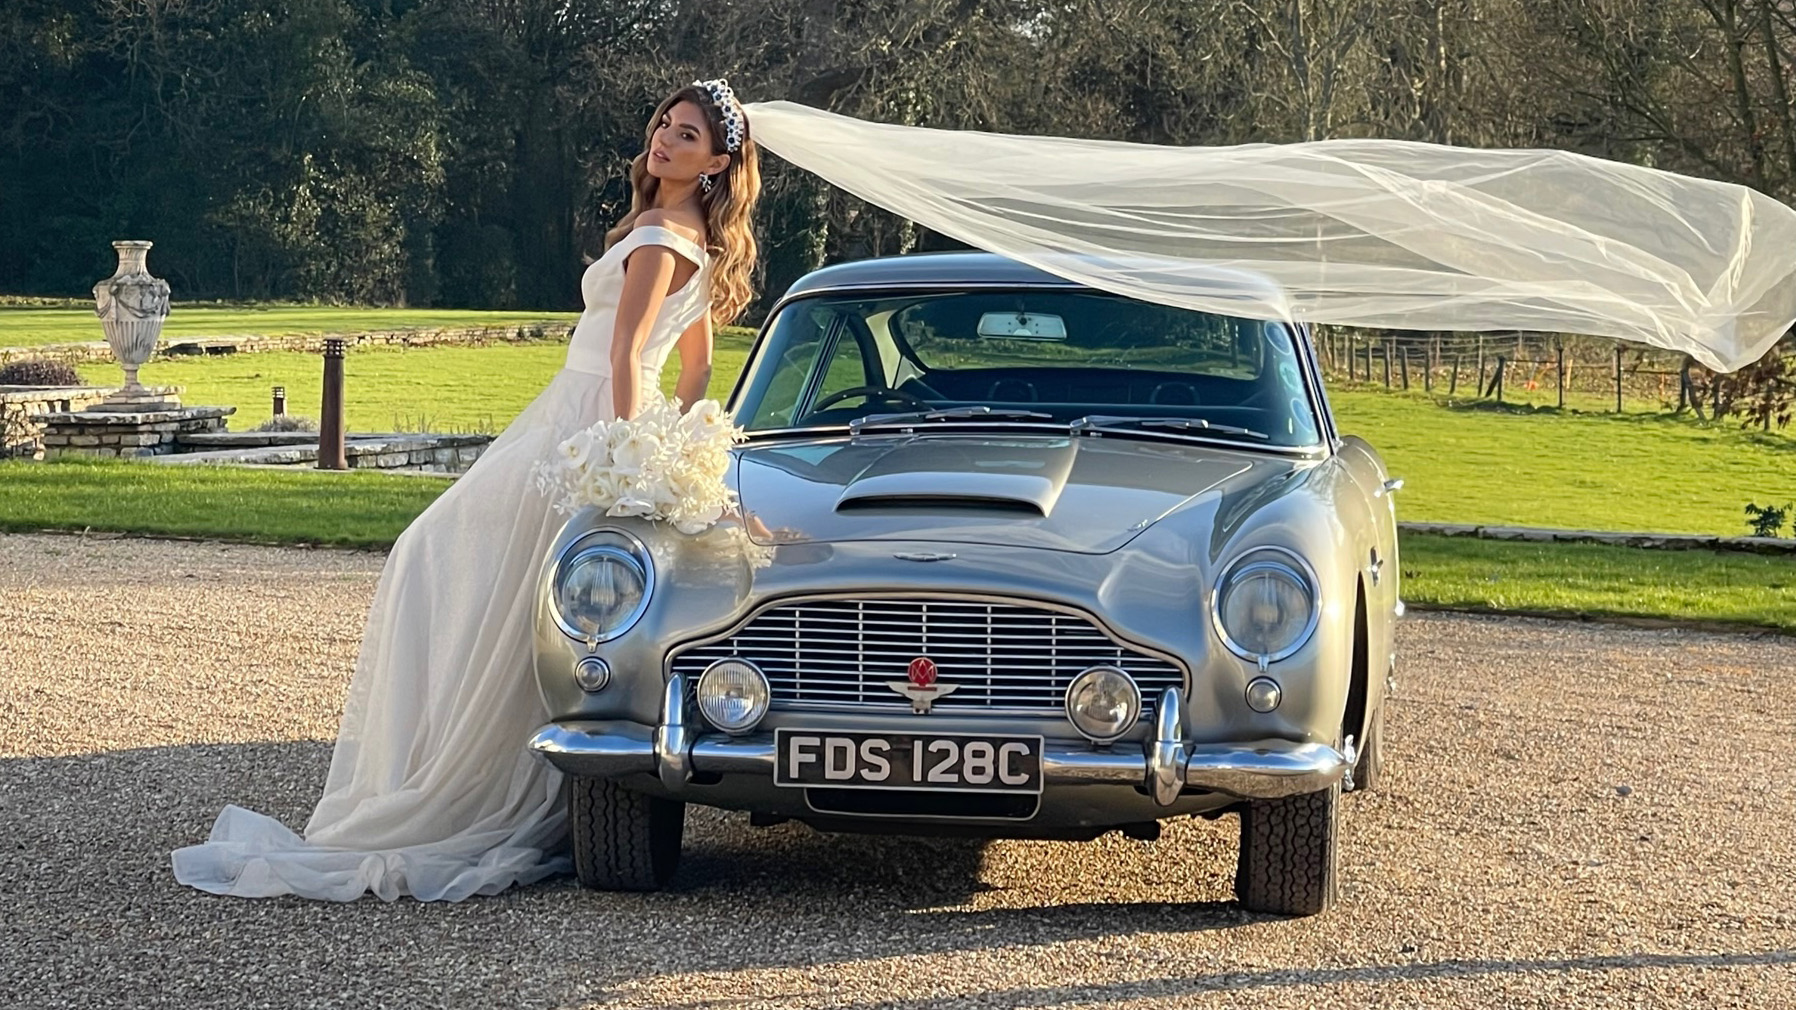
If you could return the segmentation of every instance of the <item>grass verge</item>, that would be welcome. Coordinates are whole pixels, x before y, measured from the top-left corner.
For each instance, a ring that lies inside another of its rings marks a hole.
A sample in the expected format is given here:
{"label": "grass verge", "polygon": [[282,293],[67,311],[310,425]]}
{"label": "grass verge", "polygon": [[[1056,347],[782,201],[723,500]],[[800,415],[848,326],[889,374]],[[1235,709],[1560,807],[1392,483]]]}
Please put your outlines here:
{"label": "grass verge", "polygon": [[102,531],[282,544],[311,544],[383,549],[448,486],[448,479],[351,471],[340,474],[239,467],[175,466],[142,463],[67,460],[52,463],[0,462],[0,530],[17,532],[53,529]]}
{"label": "grass verge", "polygon": [[[0,530],[22,532],[48,529],[101,531],[256,542],[384,549],[447,485],[446,479],[363,473],[327,474],[243,468],[185,467],[113,462],[66,461],[48,464],[0,463]],[[1416,606],[1565,617],[1644,619],[1796,632],[1796,567],[1788,558],[1709,551],[1660,551],[1602,545],[1519,543],[1405,534],[1401,546],[1404,598]]]}
{"label": "grass verge", "polygon": [[1420,607],[1559,617],[1644,619],[1721,627],[1760,628],[1796,634],[1796,565],[1789,557],[1695,550],[1666,551],[1593,544],[1558,543],[1548,544],[1404,534],[1400,544],[1404,600]]}

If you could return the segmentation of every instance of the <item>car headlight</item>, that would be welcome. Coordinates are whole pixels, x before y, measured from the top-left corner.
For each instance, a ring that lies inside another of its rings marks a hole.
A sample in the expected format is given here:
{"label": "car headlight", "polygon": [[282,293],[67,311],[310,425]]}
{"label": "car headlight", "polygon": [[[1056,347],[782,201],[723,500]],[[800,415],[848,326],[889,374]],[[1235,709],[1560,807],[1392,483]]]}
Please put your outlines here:
{"label": "car headlight", "polygon": [[1095,666],[1082,671],[1069,685],[1065,699],[1066,714],[1080,733],[1095,743],[1109,743],[1119,738],[1138,721],[1143,706],[1139,686],[1126,672],[1111,666]]}
{"label": "car headlight", "polygon": [[601,531],[581,537],[564,550],[557,564],[553,582],[553,606],[557,623],[567,635],[585,641],[605,641],[622,634],[638,620],[646,608],[653,586],[653,571],[647,552],[637,539],[619,531]]}
{"label": "car headlight", "polygon": [[724,659],[713,663],[704,670],[699,679],[696,691],[697,704],[704,719],[718,729],[730,734],[741,734],[752,730],[766,714],[770,701],[770,689],[766,677],[753,663],[738,659]]}
{"label": "car headlight", "polygon": [[1213,596],[1212,614],[1217,631],[1225,645],[1238,656],[1255,661],[1274,662],[1290,656],[1305,644],[1316,628],[1320,613],[1312,570],[1298,555],[1280,548],[1262,548],[1251,550],[1226,568]]}

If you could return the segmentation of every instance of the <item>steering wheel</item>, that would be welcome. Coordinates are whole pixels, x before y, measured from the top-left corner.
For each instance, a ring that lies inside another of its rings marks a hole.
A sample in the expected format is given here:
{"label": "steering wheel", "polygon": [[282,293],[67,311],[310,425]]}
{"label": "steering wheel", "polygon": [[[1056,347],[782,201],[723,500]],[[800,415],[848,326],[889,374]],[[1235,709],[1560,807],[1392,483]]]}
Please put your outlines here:
{"label": "steering wheel", "polygon": [[931,409],[931,404],[924,400],[911,394],[896,389],[866,385],[861,385],[848,388],[826,396],[811,407],[813,413],[824,409],[843,400],[856,396],[864,397],[871,401],[882,400],[900,402],[912,407],[923,410]]}

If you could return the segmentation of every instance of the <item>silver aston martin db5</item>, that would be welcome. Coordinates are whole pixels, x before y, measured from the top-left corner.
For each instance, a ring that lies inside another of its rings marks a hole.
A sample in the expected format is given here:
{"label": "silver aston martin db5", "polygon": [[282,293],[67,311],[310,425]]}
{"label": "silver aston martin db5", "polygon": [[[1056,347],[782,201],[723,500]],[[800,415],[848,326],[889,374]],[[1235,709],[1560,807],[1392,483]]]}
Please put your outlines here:
{"label": "silver aston martin db5", "polygon": [[686,802],[747,811],[756,825],[796,819],[821,830],[1087,840],[1112,830],[1153,840],[1168,817],[1240,815],[1237,897],[1250,911],[1301,916],[1326,910],[1337,894],[1340,794],[1376,785],[1399,585],[1392,479],[1369,444],[1336,431],[1307,327],[1160,306],[1105,294],[994,256],[953,252],[842,264],[803,277],[768,316],[729,404],[748,435],[732,462],[743,515],[695,536],[590,510],[573,514],[543,564],[535,639],[537,677],[551,717],[530,746],[567,775],[573,862],[586,887],[653,890],[676,872]]}

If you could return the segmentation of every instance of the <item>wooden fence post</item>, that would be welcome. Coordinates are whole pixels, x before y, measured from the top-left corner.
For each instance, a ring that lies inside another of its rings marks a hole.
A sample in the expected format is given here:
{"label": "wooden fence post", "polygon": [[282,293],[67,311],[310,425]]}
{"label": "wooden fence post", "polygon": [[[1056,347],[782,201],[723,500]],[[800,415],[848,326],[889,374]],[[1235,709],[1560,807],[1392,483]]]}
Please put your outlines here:
{"label": "wooden fence post", "polygon": [[1390,359],[1391,353],[1391,340],[1387,338],[1383,341],[1382,352],[1382,366],[1384,386],[1388,389],[1392,386],[1391,363]]}
{"label": "wooden fence post", "polygon": [[1618,343],[1615,349],[1615,412],[1619,414],[1623,413],[1623,347]]}
{"label": "wooden fence post", "polygon": [[1565,351],[1562,337],[1555,337],[1555,344],[1557,367],[1557,405],[1559,409],[1563,410],[1565,406]]}
{"label": "wooden fence post", "polygon": [[1401,349],[1399,361],[1401,373],[1401,381],[1402,389],[1406,391],[1410,388],[1408,362],[1410,355],[1410,348],[1407,342],[1398,342]]}
{"label": "wooden fence post", "polygon": [[1491,381],[1488,386],[1484,387],[1483,396],[1488,397],[1493,395],[1500,404],[1503,398],[1503,380],[1507,360],[1505,356],[1498,354],[1494,371]]}

